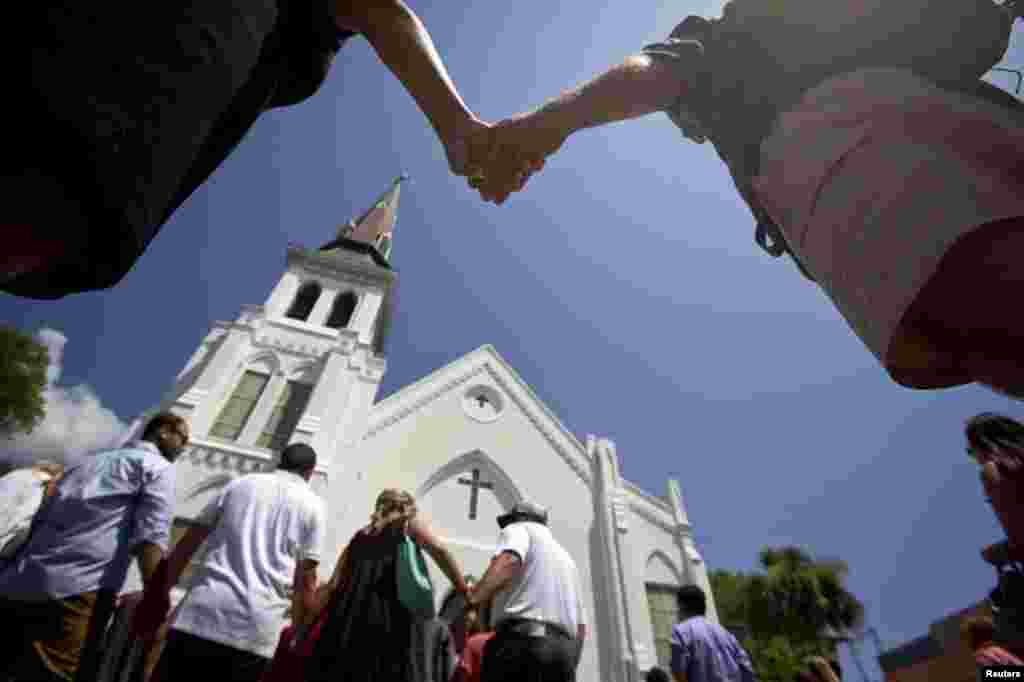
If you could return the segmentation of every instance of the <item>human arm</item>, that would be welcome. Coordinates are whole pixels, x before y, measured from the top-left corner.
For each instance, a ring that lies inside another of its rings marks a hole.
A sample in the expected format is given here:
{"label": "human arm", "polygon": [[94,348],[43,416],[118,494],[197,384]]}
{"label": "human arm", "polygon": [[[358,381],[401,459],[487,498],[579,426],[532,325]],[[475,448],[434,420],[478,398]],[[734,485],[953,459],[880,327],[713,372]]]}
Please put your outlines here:
{"label": "human arm", "polygon": [[838,678],[826,659],[820,656],[814,656],[809,661],[811,666],[820,682],[839,682]]}
{"label": "human arm", "polygon": [[558,150],[570,135],[578,131],[665,110],[685,96],[693,84],[693,73],[681,68],[677,62],[641,53],[632,56],[589,81],[563,94],[531,112],[517,115],[496,124],[493,135],[494,141],[484,169],[487,181],[480,189],[482,199],[498,204],[503,203],[511,190],[517,189],[513,174],[525,165],[539,166],[545,158]]}
{"label": "human arm", "polygon": [[494,557],[484,575],[467,598],[467,607],[474,607],[489,602],[496,594],[504,589],[512,580],[518,576],[522,569],[522,561],[513,551],[503,551]]}
{"label": "human arm", "polygon": [[408,523],[408,531],[411,537],[428,553],[459,593],[466,594],[468,590],[462,570],[450,552],[433,532],[427,523],[421,519],[416,518]]}
{"label": "human arm", "polygon": [[142,469],[142,481],[133,515],[131,550],[136,559],[144,585],[148,586],[161,568],[161,563],[165,557],[165,551],[170,539],[170,526],[173,515],[174,484],[173,469],[168,466],[155,471]]}
{"label": "human arm", "polygon": [[688,682],[688,677],[685,672],[677,671],[672,672],[674,682]]}
{"label": "human arm", "polygon": [[317,595],[317,570],[318,562],[306,559],[296,562],[293,578],[291,615],[293,623],[306,625],[310,623],[321,608]]}
{"label": "human arm", "polygon": [[469,144],[486,144],[482,133],[489,127],[474,116],[462,100],[425,26],[416,14],[401,0],[332,0],[338,28],[363,34],[381,60],[412,96],[445,147],[451,171],[458,174],[467,174],[473,153]]}
{"label": "human arm", "polygon": [[[303,625],[311,623],[325,604],[330,590],[318,590],[318,567],[322,557],[325,538],[326,522],[326,510],[321,498],[314,497],[314,504],[307,508],[307,513],[298,544],[293,577],[291,615],[293,623]],[[336,583],[340,578],[339,570],[347,555],[344,551],[337,564],[331,583]]]}

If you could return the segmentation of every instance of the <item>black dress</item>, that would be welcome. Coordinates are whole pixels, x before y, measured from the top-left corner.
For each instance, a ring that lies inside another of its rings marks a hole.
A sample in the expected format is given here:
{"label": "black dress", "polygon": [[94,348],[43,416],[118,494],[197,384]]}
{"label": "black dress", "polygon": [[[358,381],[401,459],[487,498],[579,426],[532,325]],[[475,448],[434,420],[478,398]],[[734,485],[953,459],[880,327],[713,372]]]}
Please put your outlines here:
{"label": "black dress", "polygon": [[422,624],[417,623],[410,612],[400,603],[397,595],[396,562],[399,544],[403,538],[402,528],[388,528],[375,535],[360,530],[349,544],[349,571],[346,583],[333,597],[317,643],[307,663],[306,678],[309,682],[330,681],[343,682],[415,682],[419,680],[419,666],[415,663],[420,645]]}
{"label": "black dress", "polygon": [[129,270],[173,212],[217,168],[265,109],[301,102],[318,89],[336,52],[349,35],[336,29],[327,0],[175,0],[171,2],[38,0],[20,4],[0,32],[7,73],[8,111],[14,114],[13,124],[6,127],[5,176],[16,177],[24,168],[36,168],[57,179],[87,214],[78,224],[63,225],[59,237],[74,245],[74,252],[44,275],[28,275],[1,287],[18,295],[47,298],[115,285]]}

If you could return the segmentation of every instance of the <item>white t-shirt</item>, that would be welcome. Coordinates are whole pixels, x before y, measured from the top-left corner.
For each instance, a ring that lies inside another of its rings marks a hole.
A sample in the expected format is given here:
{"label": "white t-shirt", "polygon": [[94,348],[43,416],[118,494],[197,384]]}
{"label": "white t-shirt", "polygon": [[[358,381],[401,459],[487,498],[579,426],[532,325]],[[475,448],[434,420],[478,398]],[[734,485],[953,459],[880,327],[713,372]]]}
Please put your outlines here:
{"label": "white t-shirt", "polygon": [[555,539],[547,526],[533,522],[518,522],[506,526],[501,532],[494,556],[510,550],[524,562],[521,573],[506,589],[497,601],[504,602],[497,623],[506,618],[523,618],[540,620],[561,625],[575,638],[578,625],[585,623],[580,596],[580,581],[576,564],[569,554]]}
{"label": "white t-shirt", "polygon": [[214,527],[206,543],[205,554],[190,583],[188,592],[179,609],[171,627],[198,637],[223,644],[267,658],[272,658],[290,608],[295,566],[299,560],[320,561],[325,532],[325,505],[303,479],[294,473],[276,471],[246,475],[228,484],[218,497],[209,504],[195,522]]}

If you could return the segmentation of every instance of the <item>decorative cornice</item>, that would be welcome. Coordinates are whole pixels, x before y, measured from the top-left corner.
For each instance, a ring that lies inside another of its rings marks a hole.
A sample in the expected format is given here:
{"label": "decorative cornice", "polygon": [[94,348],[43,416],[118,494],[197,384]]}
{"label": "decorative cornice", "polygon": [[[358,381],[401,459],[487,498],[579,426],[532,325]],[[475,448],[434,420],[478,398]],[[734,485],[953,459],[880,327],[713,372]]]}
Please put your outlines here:
{"label": "decorative cornice", "polygon": [[181,405],[189,407],[196,407],[201,403],[208,393],[207,390],[193,387],[177,398],[175,402]]}
{"label": "decorative cornice", "polygon": [[621,479],[624,487],[639,498],[652,505],[664,511],[670,516],[672,515],[672,507],[669,501],[648,492],[641,488],[637,485],[625,479]]}
{"label": "decorative cornice", "polygon": [[678,532],[676,525],[664,516],[651,509],[649,505],[643,503],[639,503],[635,500],[631,500],[628,505],[629,509],[646,521],[669,534],[674,535]]}
{"label": "decorative cornice", "polygon": [[309,434],[315,434],[319,431],[321,424],[321,419],[319,416],[304,414],[295,427],[296,430],[305,432]]}
{"label": "decorative cornice", "polygon": [[408,405],[394,412],[387,418],[369,428],[362,440],[369,440],[382,431],[396,424],[411,415],[417,412],[428,404],[485,371],[485,367],[474,367],[471,371],[439,386]]}
{"label": "decorative cornice", "polygon": [[[193,439],[182,455],[178,458],[177,462],[187,461],[194,466],[215,471],[225,471],[237,474],[244,474],[259,471],[270,471],[276,468],[275,453],[269,449],[249,447],[230,442],[202,439]],[[315,472],[326,476],[327,470],[325,465],[318,463]]]}
{"label": "decorative cornice", "polygon": [[308,250],[298,246],[291,245],[288,249],[288,264],[299,263],[307,272],[337,281],[342,275],[346,282],[362,284],[369,287],[388,289],[397,279],[396,273],[377,264],[368,255],[349,253],[340,249],[328,253]]}
{"label": "decorative cornice", "polygon": [[491,377],[513,401],[527,417],[533,425],[543,436],[557,453],[573,470],[588,487],[593,487],[590,472],[586,470],[558,436],[551,420],[553,416],[548,414],[546,420],[539,415],[535,403],[531,405],[522,399],[519,391],[514,390],[500,373],[495,371],[490,362],[485,362],[483,366]]}
{"label": "decorative cornice", "polygon": [[233,473],[244,474],[260,471],[268,471],[274,468],[274,463],[272,455],[269,451],[264,452],[245,450],[225,444],[210,443],[205,441],[194,441],[180,459],[188,462],[196,467],[217,471],[228,471]]}

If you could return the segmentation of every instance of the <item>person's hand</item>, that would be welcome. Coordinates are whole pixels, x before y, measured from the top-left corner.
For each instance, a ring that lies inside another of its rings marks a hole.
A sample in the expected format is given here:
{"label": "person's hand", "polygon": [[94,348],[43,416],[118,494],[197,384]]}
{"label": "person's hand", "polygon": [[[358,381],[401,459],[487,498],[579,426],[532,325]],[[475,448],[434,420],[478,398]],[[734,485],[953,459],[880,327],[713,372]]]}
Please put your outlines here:
{"label": "person's hand", "polygon": [[490,132],[491,142],[482,174],[482,181],[474,182],[471,177],[471,186],[479,191],[483,199],[501,205],[511,193],[522,190],[531,175],[543,168],[546,158],[558,150],[567,138],[567,132],[542,109],[531,113],[519,114],[497,123]]}
{"label": "person's hand", "polygon": [[490,125],[475,117],[471,116],[464,119],[449,131],[440,136],[444,147],[451,172],[456,175],[465,176],[479,175],[484,162],[489,154],[491,144]]}

